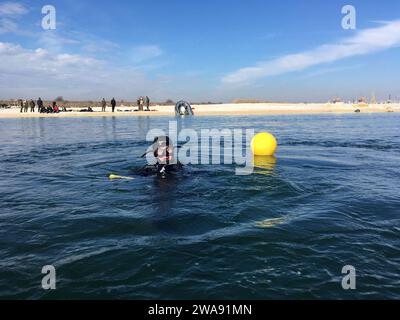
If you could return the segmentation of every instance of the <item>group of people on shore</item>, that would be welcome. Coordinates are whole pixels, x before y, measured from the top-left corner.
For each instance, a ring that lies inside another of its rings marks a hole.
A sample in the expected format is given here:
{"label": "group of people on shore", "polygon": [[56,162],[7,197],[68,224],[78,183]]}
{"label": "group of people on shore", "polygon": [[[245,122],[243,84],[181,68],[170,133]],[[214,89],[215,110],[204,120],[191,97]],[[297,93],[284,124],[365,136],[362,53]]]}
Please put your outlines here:
{"label": "group of people on shore", "polygon": [[[107,104],[106,100],[103,98],[101,102],[101,104],[102,112],[106,112]],[[111,103],[112,112],[114,113],[115,111],[116,106],[116,102],[115,98],[112,98]]]}
{"label": "group of people on shore", "polygon": [[26,113],[30,110],[31,114],[36,112],[36,106],[39,113],[58,113],[61,111],[66,111],[66,107],[59,107],[55,101],[51,104],[53,105],[44,106],[44,103],[40,97],[39,97],[37,101],[36,102],[32,99],[28,100],[24,100],[20,99],[19,101],[20,111],[22,113]]}
{"label": "group of people on shore", "polygon": [[[35,113],[37,108],[38,113],[54,113],[65,112],[67,111],[65,107],[59,107],[56,101],[53,102],[52,105],[44,106],[44,103],[40,97],[39,97],[36,103],[33,99],[27,100],[18,99],[18,104],[20,107],[20,113],[29,113],[27,112]],[[139,97],[137,100],[138,111],[150,111],[150,98],[147,96],[143,97]],[[106,100],[103,98],[101,102],[101,112],[106,112],[107,104]],[[114,114],[117,102],[114,97],[110,102],[111,108]],[[90,106],[89,108],[81,111],[93,112],[93,110]]]}
{"label": "group of people on shore", "polygon": [[137,104],[139,112],[140,111],[144,111],[144,106],[146,107],[146,111],[150,111],[150,100],[148,96],[144,96],[146,97],[139,97],[137,100]]}
{"label": "group of people on shore", "polygon": [[[137,103],[138,111],[150,111],[150,98],[147,96],[143,97],[139,97],[137,100]],[[106,113],[107,103],[104,97],[101,102],[101,111]],[[112,112],[115,112],[116,104],[116,102],[115,98],[113,98],[110,103],[111,103]],[[146,107],[146,110],[143,109]]]}

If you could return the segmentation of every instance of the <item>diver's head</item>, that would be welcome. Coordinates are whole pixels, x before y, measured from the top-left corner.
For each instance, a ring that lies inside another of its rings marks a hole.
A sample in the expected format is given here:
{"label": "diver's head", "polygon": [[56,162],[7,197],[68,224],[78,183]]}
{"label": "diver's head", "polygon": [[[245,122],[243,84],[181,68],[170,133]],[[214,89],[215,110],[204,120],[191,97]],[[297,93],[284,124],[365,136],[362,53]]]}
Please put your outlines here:
{"label": "diver's head", "polygon": [[153,152],[154,156],[157,160],[157,163],[162,164],[168,164],[173,161],[174,153],[174,148],[168,136],[159,136],[161,137],[156,137],[153,142]]}

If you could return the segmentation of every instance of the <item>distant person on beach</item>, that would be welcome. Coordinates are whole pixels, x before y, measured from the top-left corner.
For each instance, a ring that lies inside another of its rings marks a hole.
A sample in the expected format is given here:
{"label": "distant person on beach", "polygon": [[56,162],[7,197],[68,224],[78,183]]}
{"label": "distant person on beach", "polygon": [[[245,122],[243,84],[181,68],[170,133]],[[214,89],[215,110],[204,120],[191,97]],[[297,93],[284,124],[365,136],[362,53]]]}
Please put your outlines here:
{"label": "distant person on beach", "polygon": [[112,112],[114,113],[115,112],[116,102],[114,97],[111,101]]}
{"label": "distant person on beach", "polygon": [[24,109],[24,102],[21,98],[19,101],[20,109],[20,113],[22,113]]}
{"label": "distant person on beach", "polygon": [[141,101],[141,97],[138,97],[137,101],[138,111],[143,111],[142,108]]}
{"label": "distant person on beach", "polygon": [[88,109],[81,109],[80,112],[93,112],[93,109],[90,107],[86,108]]}
{"label": "distant person on beach", "polygon": [[30,110],[33,114],[35,111],[35,107],[36,105],[34,101],[33,100],[32,98],[30,101],[30,106],[31,110]]}
{"label": "distant person on beach", "polygon": [[150,100],[148,96],[146,96],[145,99],[145,104],[148,112],[149,110],[150,112]]}
{"label": "distant person on beach", "polygon": [[39,96],[39,99],[37,100],[38,112],[41,113],[43,108],[43,102]]}
{"label": "distant person on beach", "polygon": [[59,106],[58,106],[56,101],[53,102],[52,111],[54,113],[59,113],[60,111],[60,110]]}
{"label": "distant person on beach", "polygon": [[144,98],[142,97],[140,97],[140,111],[144,111]]}
{"label": "distant person on beach", "polygon": [[29,108],[29,102],[27,99],[24,103],[24,112],[27,113]]}
{"label": "distant person on beach", "polygon": [[107,105],[105,100],[103,97],[101,104],[102,108],[102,112],[105,112],[106,110],[106,105]]}

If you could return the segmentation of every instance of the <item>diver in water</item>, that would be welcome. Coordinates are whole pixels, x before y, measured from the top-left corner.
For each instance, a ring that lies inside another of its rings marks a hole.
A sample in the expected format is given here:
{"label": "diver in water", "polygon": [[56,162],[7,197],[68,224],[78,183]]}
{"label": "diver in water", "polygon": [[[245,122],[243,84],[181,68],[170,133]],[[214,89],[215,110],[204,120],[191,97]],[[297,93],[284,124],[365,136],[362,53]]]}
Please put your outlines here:
{"label": "diver in water", "polygon": [[[164,179],[165,178],[176,173],[184,167],[175,157],[174,152],[174,147],[168,136],[161,136],[154,139],[152,146],[152,152],[157,162],[152,165],[147,165],[139,170],[139,174],[146,176],[155,175]],[[147,152],[141,157],[143,158],[150,152]]]}

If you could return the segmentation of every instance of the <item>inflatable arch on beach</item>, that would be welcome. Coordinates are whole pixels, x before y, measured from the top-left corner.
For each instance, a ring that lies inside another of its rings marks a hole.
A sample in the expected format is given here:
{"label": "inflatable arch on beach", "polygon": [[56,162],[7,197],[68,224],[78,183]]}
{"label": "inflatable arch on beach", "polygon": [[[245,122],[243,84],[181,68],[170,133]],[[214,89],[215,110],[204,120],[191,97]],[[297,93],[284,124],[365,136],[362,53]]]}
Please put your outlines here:
{"label": "inflatable arch on beach", "polygon": [[175,108],[175,112],[176,116],[192,116],[194,115],[193,110],[191,106],[188,102],[184,101],[180,101],[176,104]]}

